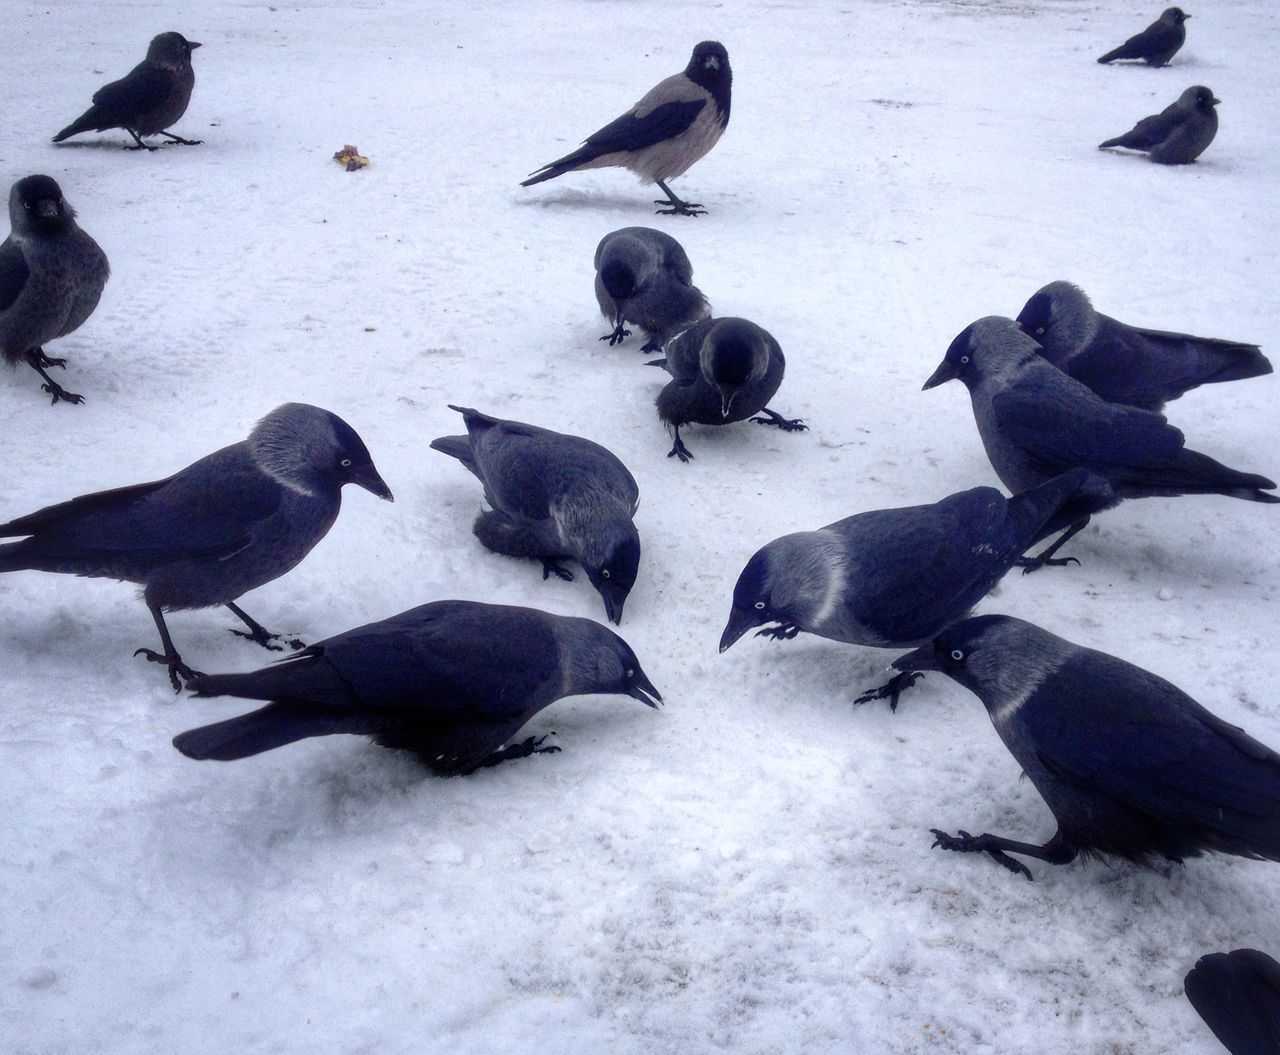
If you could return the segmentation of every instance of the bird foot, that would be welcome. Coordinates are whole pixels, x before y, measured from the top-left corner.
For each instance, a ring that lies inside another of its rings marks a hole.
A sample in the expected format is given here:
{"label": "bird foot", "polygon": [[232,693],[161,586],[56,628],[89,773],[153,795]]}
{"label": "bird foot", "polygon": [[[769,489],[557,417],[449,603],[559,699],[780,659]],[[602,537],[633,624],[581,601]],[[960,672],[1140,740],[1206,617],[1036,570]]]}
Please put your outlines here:
{"label": "bird foot", "polygon": [[631,336],[632,331],[625,329],[620,322],[613,331],[598,338],[602,341],[608,340],[610,348],[622,342],[626,337]]}
{"label": "bird foot", "polygon": [[787,419],[765,407],[762,413],[767,416],[757,416],[750,418],[752,422],[778,427],[785,432],[808,431],[808,426],[800,419]]}
{"label": "bird foot", "polygon": [[888,699],[891,711],[896,713],[900,694],[924,676],[921,672],[906,671],[896,675],[883,685],[863,693],[854,700],[854,704],[861,704],[877,700]]}
{"label": "bird foot", "polygon": [[653,339],[649,339],[639,350],[642,354],[649,354],[658,353],[663,350],[663,344],[655,342]]}
{"label": "bird foot", "polygon": [[84,397],[79,394],[69,392],[51,380],[47,380],[41,385],[42,390],[51,395],[51,405],[55,405],[61,400],[75,405],[84,404]]}
{"label": "bird foot", "polygon": [[179,692],[182,687],[179,677],[189,681],[206,675],[186,665],[176,653],[172,656],[166,656],[148,648],[140,648],[135,651],[134,656],[142,655],[147,661],[167,665],[169,674],[169,678],[175,692]]}
{"label": "bird foot", "polygon": [[655,200],[654,205],[670,205],[670,208],[656,210],[656,215],[672,215],[695,216],[707,214],[705,208],[699,203],[690,203],[677,200]]}
{"label": "bird foot", "polygon": [[759,637],[763,636],[775,640],[789,640],[794,638],[801,632],[797,625],[789,623],[784,623],[774,627],[767,627],[758,631],[755,636]]}
{"label": "bird foot", "polygon": [[273,644],[274,641],[281,641],[295,651],[301,650],[306,647],[305,643],[296,638],[288,638],[284,635],[270,633],[261,628],[256,631],[245,631],[229,627],[229,632],[253,642],[270,651],[280,652],[284,650],[282,645]]}
{"label": "bird foot", "polygon": [[988,844],[988,836],[974,836],[961,829],[957,838],[937,829],[930,829],[931,833],[936,837],[931,847],[963,853],[985,852],[1003,867],[1015,874],[1022,874],[1030,881],[1034,881],[1034,877],[1027,866],[999,849],[992,847]]}
{"label": "bird foot", "polygon": [[509,760],[526,757],[540,753],[558,753],[562,749],[556,745],[549,745],[543,746],[546,739],[555,733],[550,733],[539,737],[530,737],[518,744],[513,744],[491,753],[478,763],[475,768],[484,768],[496,765]]}
{"label": "bird foot", "polygon": [[678,457],[681,462],[687,464],[694,456],[685,446],[678,436],[671,450],[668,452],[667,457]]}
{"label": "bird foot", "polygon": [[58,367],[66,370],[66,359],[50,357],[40,348],[35,348],[27,353],[27,359],[37,367]]}
{"label": "bird foot", "polygon": [[162,133],[170,141],[176,144],[183,145],[200,145],[204,142],[201,140],[190,140],[167,133]]}
{"label": "bird foot", "polygon": [[1056,566],[1066,566],[1072,564],[1080,565],[1080,561],[1074,557],[1058,558],[1040,556],[1036,557],[1023,557],[1016,560],[1015,565],[1022,568],[1024,576],[1043,567]]}
{"label": "bird foot", "polygon": [[139,142],[138,144],[130,146],[129,144],[122,148],[127,151],[136,151],[140,150],[155,151],[159,149],[159,147]]}
{"label": "bird foot", "polygon": [[569,582],[573,581],[574,577],[573,573],[564,567],[558,560],[550,558],[539,558],[543,566],[543,580],[546,581],[552,573],[565,582]]}

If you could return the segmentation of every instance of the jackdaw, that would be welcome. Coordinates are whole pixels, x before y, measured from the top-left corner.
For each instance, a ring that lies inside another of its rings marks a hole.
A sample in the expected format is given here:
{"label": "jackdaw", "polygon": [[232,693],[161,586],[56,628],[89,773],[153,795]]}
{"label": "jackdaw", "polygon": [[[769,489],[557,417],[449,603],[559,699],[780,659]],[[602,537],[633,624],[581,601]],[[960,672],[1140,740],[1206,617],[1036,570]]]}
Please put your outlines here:
{"label": "jackdaw", "polygon": [[52,396],[52,402],[82,403],[84,397],[67,391],[50,378],[45,367],[65,367],[65,359],[47,357],[42,345],[76,330],[96,308],[109,274],[108,260],[96,241],[77,225],[73,208],[66,202],[56,181],[46,175],[34,175],[18,180],[11,188],[9,199],[10,234],[0,246],[0,353],[11,368],[23,360],[44,378],[43,390]]}
{"label": "jackdaw", "polygon": [[1194,162],[1213,140],[1217,133],[1218,121],[1215,106],[1220,102],[1206,86],[1194,86],[1189,88],[1172,104],[1160,113],[1142,119],[1128,133],[1100,143],[1099,149],[1118,147],[1149,153],[1149,160],[1162,164],[1188,164]]}
{"label": "jackdaw", "polygon": [[610,233],[601,240],[595,252],[595,292],[601,311],[614,325],[614,330],[600,338],[615,346],[631,333],[623,325],[629,322],[644,328],[647,339],[640,352],[657,352],[671,335],[710,315],[706,297],[692,283],[692,265],[678,241],[663,232],[647,227],[628,227]]}
{"label": "jackdaw", "polygon": [[[972,323],[953,340],[942,363],[923,386],[926,390],[958,377],[969,390],[976,423],[989,459],[998,476],[1012,493],[1022,492],[1074,466],[1082,466],[1107,480],[1115,493],[1111,505],[1128,498],[1198,494],[1219,494],[1262,503],[1280,502],[1280,498],[1263,491],[1277,485],[1263,476],[1236,471],[1185,447],[1184,435],[1158,414],[1104,400],[1084,384],[1068,376],[1042,356],[1039,344],[1011,319],[993,316]],[[1059,563],[1052,554],[1089,521],[1085,516],[1034,560],[1038,565]]]}
{"label": "jackdaw", "polygon": [[776,426],[785,431],[802,431],[808,428],[801,419],[786,419],[766,406],[782,382],[786,362],[778,343],[768,332],[746,319],[727,317],[716,319],[706,318],[684,330],[665,345],[665,357],[647,363],[665,369],[673,378],[658,395],[656,402],[659,418],[674,430],[674,446],[667,454],[687,463],[693,456],[680,438],[679,426],[690,423],[724,425],[750,418],[754,422]]}
{"label": "jackdaw", "polygon": [[1272,366],[1257,345],[1129,326],[1095,311],[1084,291],[1066,281],[1055,281],[1043,287],[1028,300],[1017,320],[1041,346],[1041,354],[1060,369],[1088,386],[1103,399],[1159,412],[1166,403],[1203,384],[1256,377],[1272,372]]}
{"label": "jackdaw", "polygon": [[160,135],[171,141],[185,145],[197,145],[203,141],[186,139],[166,131],[184,115],[194,86],[194,74],[190,54],[200,43],[187,40],[178,32],[165,32],[152,39],[145,59],[124,77],[99,89],[92,98],[93,105],[81,116],[53,137],[55,144],[85,131],[102,131],[120,127],[133,137],[135,145],[126,147],[130,150],[158,149],[143,142],[142,136]]}
{"label": "jackdaw", "polygon": [[1232,1055],[1276,1055],[1280,1050],[1280,963],[1260,950],[1245,948],[1226,953],[1215,953],[1202,956],[1184,979],[1186,997],[1217,1038]]}
{"label": "jackdaw", "polygon": [[378,745],[410,751],[441,775],[463,774],[510,759],[559,750],[534,737],[503,747],[533,715],[562,697],[583,694],[625,694],[656,709],[662,698],[643,672],[632,649],[612,631],[588,619],[558,616],[527,608],[449,600],[430,603],[321,641],[294,656],[253,673],[201,676],[187,686],[202,698],[227,695],[272,702],[257,711],[180,734],[172,740],[177,749],[193,759],[237,760],[307,738],[341,733],[371,736]]}
{"label": "jackdaw", "polygon": [[[885,648],[911,647],[927,641],[966,615],[1020,559],[1027,548],[1111,501],[1110,488],[1099,478],[1079,467],[1010,499],[991,487],[972,488],[929,505],[877,510],[858,514],[817,530],[786,535],[767,544],[750,559],[735,585],[732,609],[720,641],[721,654],[751,628],[777,622],[756,635],[788,640],[803,631],[842,642]],[[886,697],[896,710],[898,695],[919,676],[908,671],[858,698],[857,703]]]}
{"label": "jackdaw", "polygon": [[1011,871],[1033,878],[1027,866],[1007,855],[1014,853],[1062,865],[1080,855],[1114,855],[1148,867],[1157,856],[1177,861],[1209,851],[1280,861],[1280,755],[1209,712],[1182,691],[1150,672],[1105,653],[1075,645],[1029,623],[1002,615],[985,615],[955,624],[932,641],[892,663],[899,671],[941,671],[980,697],[998,734],[1055,816],[1059,830],[1045,845],[1019,842],[991,834],[953,836],[935,829],[935,846],[961,852],[985,852]]}
{"label": "jackdaw", "polygon": [[716,41],[703,41],[695,47],[685,71],[663,79],[625,113],[587,138],[577,150],[539,169],[520,185],[528,186],[557,177],[569,171],[602,167],[625,167],[637,175],[644,184],[656,183],[668,198],[654,203],[671,207],[657,210],[659,214],[697,215],[706,212],[699,203],[682,202],[665,183],[685,172],[717,143],[729,122],[732,74],[726,49]]}
{"label": "jackdaw", "polygon": [[589,440],[514,421],[497,419],[473,409],[449,405],[463,416],[468,434],[440,437],[429,446],[458,460],[480,480],[492,509],[479,514],[472,529],[488,549],[503,555],[538,558],[542,563],[544,580],[552,573],[569,582],[574,576],[559,563],[564,559],[576,559],[603,600],[608,620],[619,624],[625,601],[635,582],[641,553],[639,537],[632,519],[640,501],[637,483],[622,462],[606,448]]}
{"label": "jackdaw", "polygon": [[138,583],[159,632],[164,654],[143,648],[134,653],[167,666],[174,689],[199,673],[185,664],[173,645],[162,612],[226,605],[251,631],[232,631],[276,652],[272,635],[233,603],[236,598],[288,572],[324,537],[339,513],[341,486],[351,482],[390,502],[392,494],[375,469],[366,446],[346,421],[327,411],[298,402],[279,406],[260,421],[245,440],[218,450],[166,479],[81,496],[0,525],[0,537],[28,536],[0,547],[0,572],[31,570],[59,572]]}
{"label": "jackdaw", "polygon": [[1191,17],[1179,8],[1172,7],[1165,10],[1158,19],[1140,33],[1126,40],[1124,44],[1098,58],[1097,63],[1105,64],[1118,60],[1140,60],[1156,67],[1164,66],[1183,45],[1186,35],[1185,20]]}

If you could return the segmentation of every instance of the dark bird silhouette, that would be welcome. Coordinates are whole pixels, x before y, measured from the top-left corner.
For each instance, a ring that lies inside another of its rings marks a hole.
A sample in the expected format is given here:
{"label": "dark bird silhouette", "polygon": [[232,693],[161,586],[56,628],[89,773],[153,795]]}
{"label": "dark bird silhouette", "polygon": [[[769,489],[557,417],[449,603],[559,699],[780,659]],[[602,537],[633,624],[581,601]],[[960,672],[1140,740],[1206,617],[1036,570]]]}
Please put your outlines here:
{"label": "dark bird silhouette", "polygon": [[0,353],[9,367],[25,361],[44,379],[43,390],[52,396],[52,402],[82,403],[83,396],[66,391],[49,376],[46,367],[65,367],[65,359],[47,357],[42,345],[77,330],[96,308],[109,274],[108,260],[96,241],[80,228],[56,181],[46,175],[34,175],[18,180],[11,188],[9,199],[10,234],[0,246]]}
{"label": "dark bird silhouette", "polygon": [[155,37],[150,43],[146,58],[122,78],[104,86],[94,94],[91,108],[52,138],[55,143],[86,131],[102,131],[119,127],[131,135],[135,144],[126,150],[158,149],[143,142],[143,136],[160,135],[171,141],[185,145],[197,145],[202,141],[186,139],[166,131],[186,112],[194,84],[194,74],[190,55],[201,43],[186,40],[180,33],[166,32]]}
{"label": "dark bird silhouette", "polygon": [[[1110,501],[1110,487],[1084,469],[1075,469],[1010,499],[989,486],[966,490],[929,505],[877,510],[858,514],[817,530],[786,535],[771,542],[750,558],[735,587],[731,612],[719,644],[722,653],[751,628],[777,622],[757,634],[783,641],[804,632],[843,642],[884,648],[917,646],[965,616],[1020,559],[1027,548]],[[889,697],[894,710],[900,693],[918,676],[906,671],[879,688],[863,694],[856,702]]]}
{"label": "dark bird silhouette", "polygon": [[1184,982],[1186,996],[1216,1037],[1232,1055],[1276,1055],[1280,1050],[1280,963],[1259,950],[1246,948],[1226,953],[1214,953],[1203,956],[1186,976]]}
{"label": "dark bird silhouette", "polygon": [[989,834],[953,836],[935,829],[935,846],[959,852],[986,852],[1008,870],[1033,878],[1025,864],[1009,856],[1015,854],[1064,865],[1080,855],[1111,855],[1148,867],[1156,857],[1179,861],[1211,851],[1257,859],[1280,860],[1280,755],[1217,717],[1173,685],[1150,672],[1112,656],[1070,643],[1029,623],[1005,616],[986,614],[953,625],[934,640],[892,663],[899,671],[940,671],[980,697],[998,734],[1052,812],[1059,829],[1043,846]]}
{"label": "dark bird silhouette", "polygon": [[468,434],[436,438],[430,446],[458,460],[480,480],[492,509],[481,513],[472,529],[485,547],[505,555],[540,559],[545,580],[552,573],[567,581],[574,576],[559,563],[563,559],[576,559],[603,600],[608,619],[619,624],[623,606],[637,576],[641,547],[633,519],[640,497],[635,480],[620,460],[604,447],[589,440],[514,421],[501,420],[472,409],[450,405],[463,415]]}
{"label": "dark bird silhouette", "polygon": [[807,427],[801,419],[786,419],[766,405],[779,388],[785,372],[785,358],[776,340],[763,328],[741,318],[702,319],[666,343],[664,358],[650,361],[648,365],[663,367],[673,378],[662,390],[656,400],[659,418],[674,431],[674,446],[668,454],[685,462],[694,457],[681,440],[679,426],[692,423],[720,426],[750,418],[754,422],[776,426],[785,431],[804,431]]}
{"label": "dark bird silhouette", "polygon": [[253,673],[201,676],[188,685],[199,697],[234,696],[272,702],[257,711],[180,734],[172,743],[189,758],[229,761],[264,752],[305,738],[343,733],[370,736],[380,746],[411,751],[439,774],[462,774],[509,759],[560,750],[534,737],[503,747],[531,717],[558,699],[578,694],[625,694],[655,709],[661,700],[630,647],[608,628],[586,619],[556,616],[533,609],[450,600],[430,603],[318,642],[295,656]]}
{"label": "dark bird silhouette", "polygon": [[[1072,467],[1083,466],[1111,484],[1115,504],[1124,499],[1199,494],[1219,494],[1255,502],[1276,503],[1280,498],[1264,492],[1277,486],[1264,476],[1239,472],[1185,447],[1184,435],[1158,414],[1103,400],[1085,385],[1065,374],[1040,354],[1042,348],[1013,320],[992,316],[971,324],[953,340],[942,363],[924,385],[925,390],[958,377],[968,388],[978,429],[992,466],[1010,492],[1020,493]],[[1086,516],[1034,560],[1038,565],[1060,563],[1052,555],[1089,521]]]}
{"label": "dark bird silhouette", "polygon": [[637,175],[644,184],[656,183],[668,198],[654,203],[671,207],[657,210],[659,214],[697,215],[706,211],[700,204],[681,201],[665,182],[681,175],[716,145],[729,122],[732,74],[726,49],[716,41],[704,41],[695,46],[686,69],[659,82],[631,109],[587,138],[577,150],[541,168],[520,184],[525,187],[558,177],[569,171],[602,167],[625,167]]}
{"label": "dark bird silhouette", "polygon": [[667,338],[710,314],[706,298],[692,283],[692,265],[678,241],[663,232],[647,227],[628,227],[611,232],[600,241],[595,254],[595,292],[601,311],[614,325],[614,330],[600,338],[615,346],[631,333],[623,325],[629,322],[643,327],[647,340],[640,350],[644,352],[660,351]]}
{"label": "dark bird silhouette", "polygon": [[1118,60],[1140,60],[1156,67],[1164,66],[1183,45],[1186,35],[1185,20],[1191,17],[1179,8],[1172,7],[1165,10],[1158,19],[1141,32],[1129,38],[1125,43],[1100,57],[1096,62],[1105,64]]}
{"label": "dark bird silhouette", "polygon": [[1220,102],[1206,86],[1193,86],[1182,93],[1178,99],[1159,114],[1143,118],[1128,133],[1100,143],[1099,149],[1119,147],[1148,153],[1150,161],[1162,164],[1188,164],[1194,162],[1215,138],[1218,128],[1218,119],[1215,107]]}
{"label": "dark bird silhouette", "polygon": [[1066,281],[1055,281],[1043,287],[1028,300],[1017,320],[1041,346],[1041,354],[1061,370],[1086,385],[1105,400],[1159,412],[1166,403],[1203,384],[1250,378],[1272,373],[1272,365],[1257,345],[1133,327],[1096,312],[1084,291]]}
{"label": "dark bird silhouette", "polygon": [[33,570],[112,578],[143,585],[142,597],[156,622],[164,652],[141,648],[135,653],[167,666],[175,691],[180,679],[197,677],[174,648],[162,612],[226,605],[251,631],[232,631],[270,649],[275,637],[233,603],[239,596],[288,572],[323,538],[339,514],[341,486],[351,482],[388,501],[393,498],[356,431],[335,414],[306,404],[290,403],[276,408],[259,422],[247,439],[215,451],[167,479],[85,495],[0,525],[0,537],[27,537],[0,547],[0,572]]}

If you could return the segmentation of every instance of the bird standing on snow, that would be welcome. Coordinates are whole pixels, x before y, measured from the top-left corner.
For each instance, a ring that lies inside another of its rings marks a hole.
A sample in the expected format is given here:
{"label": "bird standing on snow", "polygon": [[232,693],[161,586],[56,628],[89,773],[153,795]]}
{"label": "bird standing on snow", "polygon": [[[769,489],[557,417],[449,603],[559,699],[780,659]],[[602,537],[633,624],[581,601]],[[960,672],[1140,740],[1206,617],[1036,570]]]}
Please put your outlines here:
{"label": "bird standing on snow", "polygon": [[658,352],[669,337],[710,314],[706,298],[692,283],[692,265],[678,241],[663,232],[648,227],[627,227],[610,233],[601,240],[595,252],[595,293],[602,313],[615,324],[613,330],[600,338],[614,346],[631,333],[623,327],[626,321],[641,326],[646,332],[647,339],[640,352]]}
{"label": "bird standing on snow", "polygon": [[133,137],[135,144],[124,149],[158,149],[143,142],[142,136],[161,135],[171,141],[185,145],[197,145],[202,141],[185,139],[166,130],[185,114],[194,85],[194,74],[190,55],[201,43],[186,40],[180,33],[166,31],[151,40],[146,58],[124,77],[101,88],[94,94],[91,108],[52,138],[56,143],[83,132],[122,128]]}
{"label": "bird standing on snow", "polygon": [[[1275,488],[1275,483],[1265,477],[1233,470],[1200,453],[1185,448],[1185,436],[1158,414],[1106,401],[1042,357],[1039,345],[1013,320],[992,316],[971,324],[954,339],[944,359],[923,387],[929,389],[957,377],[968,388],[978,429],[991,464],[1010,492],[1020,493],[1072,467],[1082,466],[1106,480],[1115,492],[1111,505],[1128,498],[1206,494],[1218,494],[1262,503],[1280,503],[1280,499],[1261,490]],[[1089,522],[1086,516],[1031,562],[1035,565],[1058,563],[1052,553]]]}
{"label": "bird standing on snow", "polygon": [[[773,621],[781,625],[757,632],[781,641],[805,632],[848,643],[878,647],[912,647],[930,639],[967,614],[1034,543],[1066,527],[1111,500],[1108,485],[1083,469],[1075,469],[1008,500],[995,488],[981,487],[957,493],[934,504],[864,512],[817,530],[786,535],[767,544],[750,559],[735,585],[731,614],[720,641],[721,654],[750,629]],[[912,684],[918,675],[905,671],[880,688],[863,694],[856,702],[888,697],[895,710],[900,692]]]}
{"label": "bird standing on snow", "polygon": [[179,676],[190,679],[199,675],[182,661],[170,638],[162,612],[226,605],[251,631],[232,631],[271,650],[274,637],[233,602],[242,594],[287,573],[323,538],[339,514],[341,486],[353,482],[386,501],[393,496],[375,469],[367,448],[353,429],[338,416],[307,404],[291,403],[276,408],[259,422],[247,438],[207,456],[167,479],[85,495],[0,525],[0,537],[28,536],[0,547],[0,572],[40,570],[139,583],[160,635],[164,653],[140,648],[136,653],[167,666],[174,689],[180,688]]}
{"label": "bird standing on snow", "polygon": [[1250,378],[1272,373],[1272,365],[1256,345],[1129,326],[1095,311],[1084,291],[1066,281],[1054,281],[1030,297],[1016,321],[1041,345],[1043,356],[1060,369],[1089,387],[1105,400],[1159,412],[1166,403],[1203,384]]}
{"label": "bird standing on snow", "polygon": [[287,660],[252,673],[199,677],[188,686],[200,697],[235,696],[272,702],[254,712],[175,736],[173,745],[189,758],[227,761],[243,758],[311,737],[342,733],[371,736],[381,746],[411,751],[440,775],[463,774],[513,758],[560,750],[533,736],[519,744],[502,747],[534,715],[561,697],[583,694],[626,694],[655,709],[661,699],[627,644],[609,629],[587,619],[557,616],[532,609],[453,600],[431,603],[323,640]]}
{"label": "bird standing on snow", "polygon": [[1280,755],[1218,718],[1169,682],[1118,658],[1071,643],[1022,620],[992,614],[965,620],[943,632],[936,640],[893,662],[900,671],[941,671],[980,697],[1002,741],[1053,812],[1059,831],[1043,846],[989,834],[952,836],[935,829],[936,846],[960,852],[985,852],[1009,870],[1032,878],[1027,866],[1008,855],[1013,853],[1063,865],[1082,853],[1114,855],[1145,866],[1156,856],[1178,861],[1210,851],[1280,862]]}
{"label": "bird standing on snow", "polygon": [[619,624],[625,601],[636,579],[641,549],[633,519],[640,497],[635,480],[620,460],[604,447],[589,440],[514,421],[500,420],[475,410],[450,405],[463,415],[468,434],[436,438],[429,446],[458,460],[483,483],[486,497],[494,509],[480,513],[472,529],[484,546],[499,554],[540,559],[544,580],[552,573],[569,582],[573,574],[559,564],[560,559],[576,559],[603,600],[608,619]]}
{"label": "bird standing on snow", "polygon": [[[680,438],[679,426],[690,423],[722,426],[748,418],[757,423],[774,425],[785,431],[802,431],[807,428],[800,419],[786,419],[766,406],[781,384],[785,370],[785,359],[778,343],[766,330],[741,318],[728,318],[700,320],[667,343],[664,358],[650,361],[648,365],[663,367],[673,377],[656,399],[659,418],[674,430],[675,441],[668,457],[675,456],[686,463],[693,457]],[[765,417],[751,417],[761,411]]]}
{"label": "bird standing on snow", "polygon": [[10,234],[0,246],[0,353],[11,367],[23,360],[44,378],[43,388],[56,404],[60,399],[75,404],[83,402],[83,396],[67,392],[46,373],[46,366],[65,367],[65,360],[47,357],[42,345],[76,330],[96,308],[109,274],[107,258],[94,239],[81,230],[56,181],[46,175],[33,175],[15,182],[9,194]]}
{"label": "bird standing on snow", "polygon": [[1126,40],[1124,44],[1098,58],[1097,62],[1105,64],[1118,60],[1140,60],[1157,67],[1166,65],[1183,44],[1186,37],[1185,20],[1191,17],[1179,8],[1171,7],[1163,12],[1159,18],[1140,33]]}
{"label": "bird standing on snow", "polygon": [[1172,104],[1160,113],[1140,120],[1127,134],[1100,143],[1099,149],[1119,147],[1148,153],[1149,160],[1162,164],[1188,164],[1194,162],[1215,138],[1218,128],[1218,119],[1215,107],[1220,102],[1206,86],[1194,86],[1189,88]]}
{"label": "bird standing on snow", "polygon": [[521,186],[528,186],[557,177],[569,171],[603,167],[625,167],[639,176],[644,184],[657,183],[668,199],[654,203],[671,207],[658,210],[659,214],[697,215],[705,211],[700,204],[681,201],[665,183],[685,172],[716,145],[729,122],[732,76],[726,49],[716,41],[703,41],[695,47],[686,69],[659,82],[631,109],[587,138],[578,149],[532,174]]}
{"label": "bird standing on snow", "polygon": [[1227,953],[1215,953],[1202,956],[1184,979],[1185,994],[1201,1017],[1231,1055],[1273,1055],[1280,1050],[1280,964],[1260,950],[1244,948]]}

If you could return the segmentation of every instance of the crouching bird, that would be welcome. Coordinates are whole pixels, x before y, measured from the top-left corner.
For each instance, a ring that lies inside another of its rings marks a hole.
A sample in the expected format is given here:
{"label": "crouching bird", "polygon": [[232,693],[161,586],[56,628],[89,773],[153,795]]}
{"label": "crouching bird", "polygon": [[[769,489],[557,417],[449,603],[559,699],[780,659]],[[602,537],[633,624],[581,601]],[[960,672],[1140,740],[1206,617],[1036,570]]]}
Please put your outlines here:
{"label": "crouching bird", "polygon": [[1280,1050],[1280,963],[1260,950],[1243,948],[1227,953],[1214,953],[1202,956],[1184,979],[1185,994],[1200,1016],[1231,1055],[1276,1055]]}
{"label": "crouching bird", "polygon": [[693,268],[679,241],[661,231],[644,227],[627,227],[608,233],[599,243],[594,256],[596,297],[602,314],[614,324],[614,330],[598,338],[615,345],[631,334],[624,324],[628,322],[641,326],[646,332],[646,343],[639,349],[643,353],[658,352],[670,337],[710,314],[706,298],[692,282]]}
{"label": "crouching bird", "polygon": [[1178,861],[1212,851],[1280,862],[1280,754],[1217,717],[1163,678],[1115,657],[1074,644],[1020,619],[990,614],[964,620],[892,664],[901,671],[940,671],[976,694],[984,704],[998,734],[1053,813],[1059,829],[1043,846],[990,834],[954,836],[934,828],[935,846],[958,852],[985,852],[1011,872],[1033,878],[1027,866],[1009,855],[1016,854],[1066,865],[1080,855],[1113,855],[1144,866],[1157,857]]}
{"label": "crouching bird", "polygon": [[695,47],[685,71],[663,79],[625,113],[588,137],[577,150],[540,168],[520,185],[530,186],[575,170],[603,167],[625,167],[637,175],[644,184],[656,183],[668,198],[654,203],[671,207],[657,210],[659,214],[698,215],[705,212],[701,204],[681,201],[665,183],[685,172],[717,143],[729,122],[732,74],[726,49],[717,41],[703,41]]}
{"label": "crouching bird", "polygon": [[39,570],[138,582],[162,640],[163,654],[143,648],[134,653],[167,666],[173,688],[199,674],[184,662],[172,643],[162,612],[224,605],[250,629],[233,632],[277,652],[276,638],[234,603],[239,596],[288,572],[325,536],[339,514],[341,487],[351,482],[390,502],[392,496],[359,435],[337,415],[313,406],[290,402],[268,413],[243,441],[224,447],[165,479],[81,496],[0,525],[0,538],[27,536],[0,547],[0,572]]}
{"label": "crouching bird", "polygon": [[625,694],[656,709],[661,700],[630,647],[607,627],[583,618],[563,617],[528,608],[448,600],[433,602],[328,638],[281,662],[252,673],[200,676],[187,686],[200,697],[233,696],[272,702],[257,711],[179,734],[172,743],[191,759],[237,760],[307,738],[341,733],[370,736],[380,746],[410,751],[440,775],[463,774],[513,758],[560,750],[534,737],[503,747],[532,716],[562,697],[584,694]]}
{"label": "crouching bird", "polygon": [[1099,144],[1099,149],[1124,148],[1147,153],[1151,162],[1173,165],[1193,163],[1215,138],[1218,128],[1218,118],[1215,106],[1221,102],[1206,86],[1192,86],[1184,91],[1177,100],[1158,114],[1143,118],[1128,132]]}

